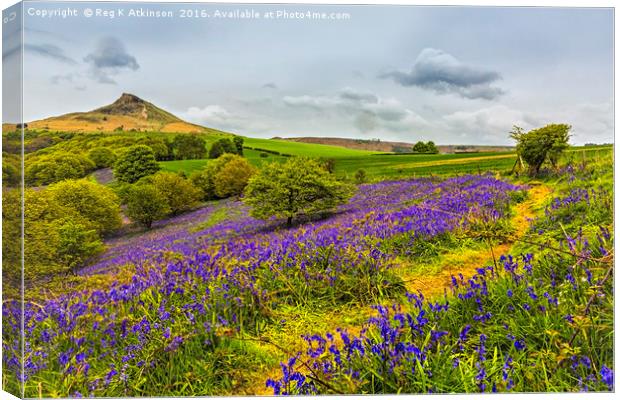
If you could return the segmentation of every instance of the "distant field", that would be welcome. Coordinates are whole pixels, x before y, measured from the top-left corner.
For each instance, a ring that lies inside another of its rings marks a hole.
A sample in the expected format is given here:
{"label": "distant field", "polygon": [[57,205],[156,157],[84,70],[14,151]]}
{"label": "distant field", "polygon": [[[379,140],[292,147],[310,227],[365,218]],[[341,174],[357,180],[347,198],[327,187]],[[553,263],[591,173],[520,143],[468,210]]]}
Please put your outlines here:
{"label": "distant field", "polygon": [[265,149],[296,156],[300,156],[330,158],[335,158],[361,156],[380,153],[371,151],[350,149],[342,147],[318,144],[313,144],[281,140],[249,138],[244,137],[244,146]]}
{"label": "distant field", "polygon": [[[334,158],[336,162],[336,173],[340,176],[353,176],[358,169],[364,169],[369,178],[392,178],[431,175],[447,175],[486,172],[506,172],[513,168],[517,155],[513,152],[497,152],[450,154],[418,155],[411,154],[401,155],[375,154],[371,152],[343,149],[345,153],[350,151],[360,153],[353,156],[336,156],[337,152],[331,146],[320,145],[291,142],[286,144],[300,145],[320,148],[310,149],[303,154],[313,157]],[[576,147],[569,150],[564,155],[565,159],[581,160],[584,156],[589,159],[611,153],[613,148],[609,146],[593,146],[591,147]],[[182,170],[188,174],[205,166],[210,160],[190,160],[168,161],[160,163],[163,170],[176,172]],[[267,158],[260,157],[260,151],[245,149],[244,154],[253,165],[260,167],[264,162],[283,161],[287,158],[267,153]],[[251,139],[251,147],[258,147],[270,150],[286,152],[279,141],[256,139]],[[287,148],[289,154],[299,152],[300,148]],[[330,156],[326,156],[321,151],[324,146],[328,148]]]}
{"label": "distant field", "polygon": [[[208,159],[199,159],[195,160],[186,160],[164,161],[159,163],[163,171],[177,172],[183,171],[188,175],[197,170],[204,168],[210,160]],[[260,157],[260,151],[245,149],[244,151],[244,155],[250,163],[259,168],[263,163],[276,161],[280,162],[287,159],[283,156],[279,156],[267,153],[266,157]]]}

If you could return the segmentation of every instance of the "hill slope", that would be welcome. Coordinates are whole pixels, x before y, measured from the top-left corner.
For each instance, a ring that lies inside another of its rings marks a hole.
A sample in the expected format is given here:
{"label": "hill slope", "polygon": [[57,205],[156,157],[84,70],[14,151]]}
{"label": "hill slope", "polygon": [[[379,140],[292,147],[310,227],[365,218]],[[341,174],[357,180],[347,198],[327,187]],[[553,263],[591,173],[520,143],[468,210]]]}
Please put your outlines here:
{"label": "hill slope", "polygon": [[124,93],[115,102],[88,112],[77,112],[49,118],[28,123],[28,129],[43,129],[70,132],[101,132],[124,131],[152,131],[185,133],[202,132],[206,133],[219,131],[186,122],[172,114],[132,94]]}

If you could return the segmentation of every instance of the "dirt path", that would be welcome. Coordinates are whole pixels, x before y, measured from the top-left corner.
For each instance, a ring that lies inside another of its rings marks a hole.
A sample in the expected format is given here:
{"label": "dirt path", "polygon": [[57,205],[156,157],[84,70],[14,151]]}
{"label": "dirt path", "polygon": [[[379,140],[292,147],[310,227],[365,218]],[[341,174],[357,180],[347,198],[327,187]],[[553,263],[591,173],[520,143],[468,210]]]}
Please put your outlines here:
{"label": "dirt path", "polygon": [[[488,248],[477,250],[467,251],[457,254],[449,254],[443,257],[440,272],[430,275],[413,274],[403,278],[407,281],[407,290],[411,292],[421,291],[427,298],[444,294],[444,290],[450,289],[451,276],[461,273],[467,279],[475,274],[476,268],[493,263],[493,256]],[[529,221],[535,217],[536,210],[542,206],[553,189],[544,185],[532,185],[527,200],[515,206],[512,224],[515,229],[514,238],[520,238],[525,235],[529,227]],[[513,240],[507,243],[498,244],[493,247],[493,253],[497,259],[503,254],[508,254],[516,241]]]}

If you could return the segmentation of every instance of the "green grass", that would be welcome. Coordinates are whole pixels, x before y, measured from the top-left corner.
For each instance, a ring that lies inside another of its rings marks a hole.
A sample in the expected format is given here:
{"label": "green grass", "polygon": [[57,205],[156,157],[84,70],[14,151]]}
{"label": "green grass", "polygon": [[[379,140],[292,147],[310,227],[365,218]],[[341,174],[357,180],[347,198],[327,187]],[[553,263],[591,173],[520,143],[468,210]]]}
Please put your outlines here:
{"label": "green grass", "polygon": [[198,159],[196,160],[184,160],[164,161],[159,163],[163,171],[173,172],[177,172],[184,171],[188,175],[195,171],[203,168],[210,161],[207,159]]}
{"label": "green grass", "polygon": [[[204,168],[211,160],[209,159],[198,159],[194,160],[185,160],[163,161],[159,163],[163,171],[174,172],[184,171],[188,175],[197,170]],[[259,168],[265,163],[274,162],[274,161],[281,162],[285,161],[287,157],[266,153],[266,157],[259,156],[262,152],[254,150],[246,149],[244,151],[244,155],[251,164]]]}
{"label": "green grass", "polygon": [[[307,152],[312,157],[319,157],[315,154],[325,154],[321,157],[335,159],[335,170],[337,175],[343,178],[351,178],[358,169],[364,169],[369,180],[390,179],[435,175],[449,175],[488,172],[507,173],[512,169],[516,160],[516,154],[512,152],[495,152],[427,155],[423,154],[407,154],[399,155],[379,154],[363,151],[358,152],[362,154],[334,156],[336,153],[344,154],[349,150],[336,147],[266,139],[250,139],[252,144],[245,144],[251,147],[255,146],[269,150],[278,151],[288,154],[296,153],[300,156],[299,150],[308,146],[313,149]],[[573,147],[565,153],[563,160],[577,162],[585,158],[592,161],[613,153],[613,146]],[[194,171],[202,168],[209,162],[208,158],[199,160],[183,160],[160,162],[162,169],[166,171],[178,172],[182,170],[189,174]],[[265,163],[276,161],[281,162],[285,161],[287,157],[267,153],[267,158],[260,157],[261,151],[249,149],[244,149],[244,156],[254,165],[259,168]],[[327,153],[322,153],[327,146]]]}
{"label": "green grass", "polygon": [[314,144],[272,139],[266,139],[250,138],[246,137],[244,140],[244,146],[255,148],[266,149],[296,156],[303,156],[317,158],[335,158],[361,156],[380,153],[370,151],[350,149],[342,147],[318,144]]}

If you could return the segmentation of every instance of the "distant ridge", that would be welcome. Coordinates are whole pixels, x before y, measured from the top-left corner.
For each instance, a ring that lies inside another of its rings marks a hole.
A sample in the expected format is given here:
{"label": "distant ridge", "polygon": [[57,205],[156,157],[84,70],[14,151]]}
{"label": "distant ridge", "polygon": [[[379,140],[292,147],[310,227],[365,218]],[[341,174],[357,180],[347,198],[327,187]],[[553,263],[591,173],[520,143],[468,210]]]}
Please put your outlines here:
{"label": "distant ridge", "polygon": [[27,123],[29,129],[45,129],[53,131],[79,132],[158,131],[162,132],[195,133],[203,132],[208,133],[222,133],[220,131],[184,121],[176,116],[133,94],[124,93],[111,104],[86,112],[76,112]]}

